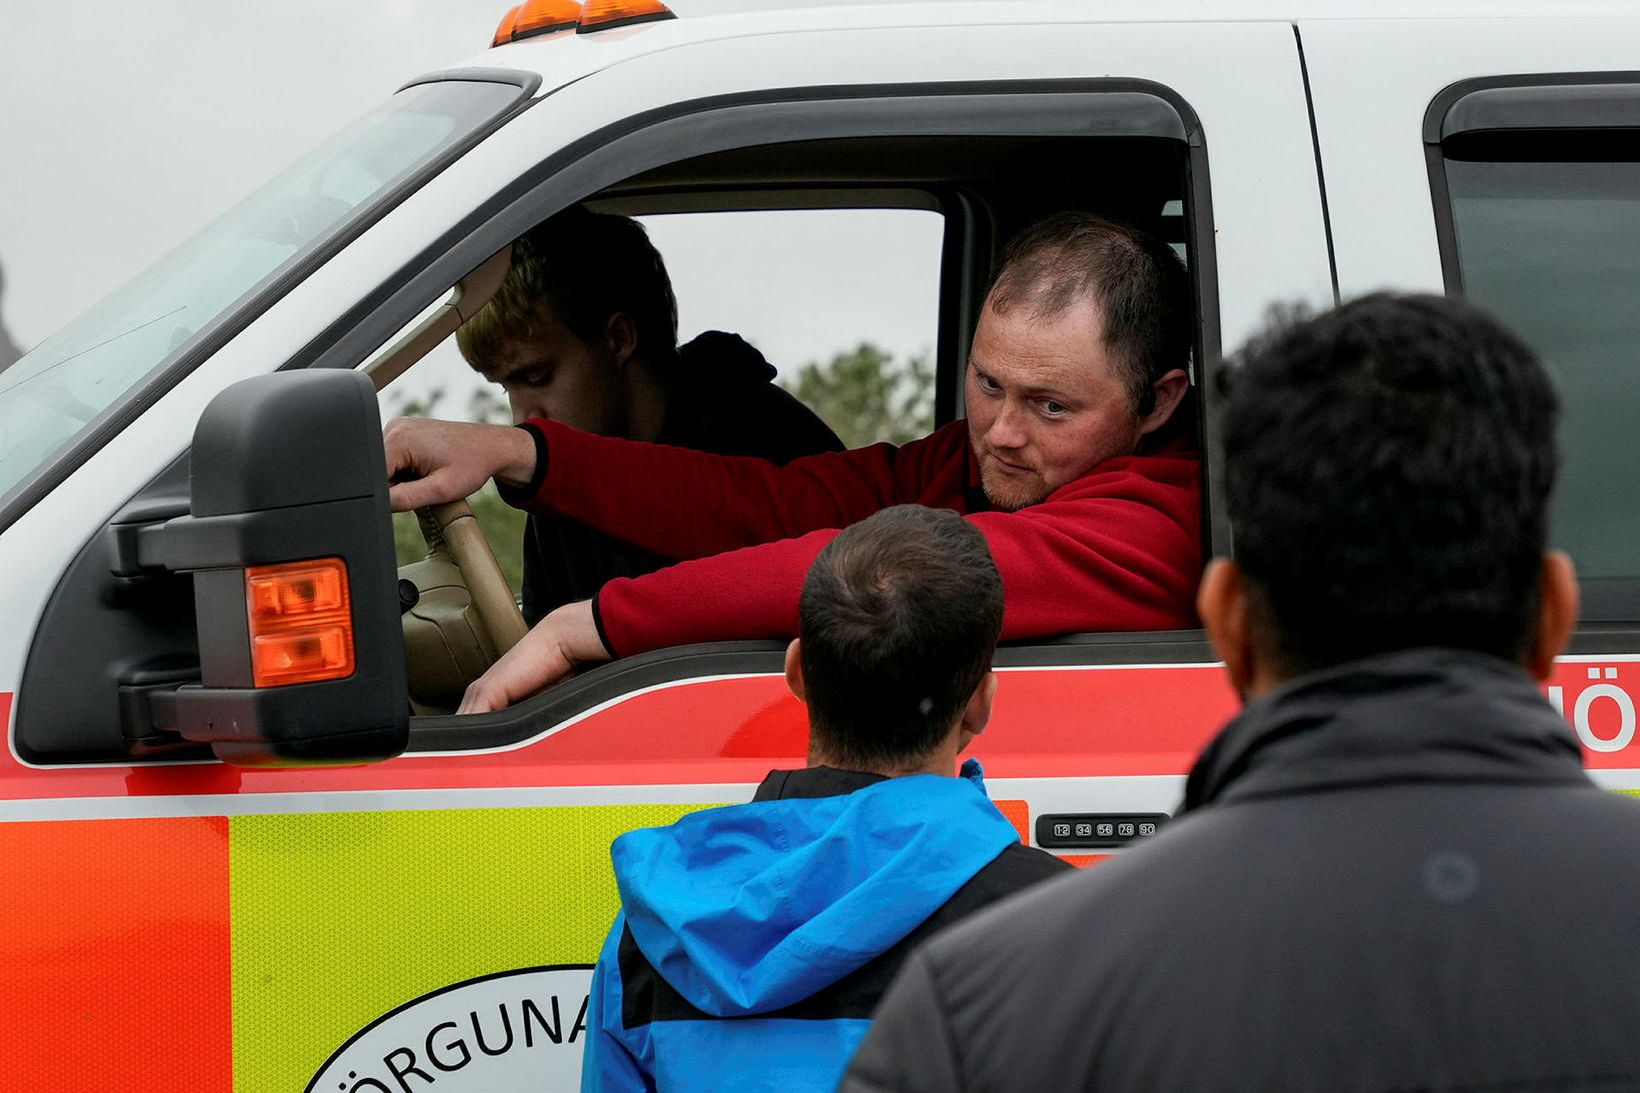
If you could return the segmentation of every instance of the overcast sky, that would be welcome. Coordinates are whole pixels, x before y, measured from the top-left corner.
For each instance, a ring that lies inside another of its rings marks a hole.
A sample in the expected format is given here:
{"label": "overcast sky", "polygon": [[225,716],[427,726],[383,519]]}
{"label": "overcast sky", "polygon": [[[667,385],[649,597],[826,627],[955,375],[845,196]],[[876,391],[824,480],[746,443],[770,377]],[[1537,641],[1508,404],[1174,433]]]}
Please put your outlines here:
{"label": "overcast sky", "polygon": [[[12,340],[26,350],[109,293],[333,132],[421,73],[455,62],[484,48],[507,4],[502,0],[282,0],[277,4],[208,4],[198,0],[83,0],[69,5],[0,0],[0,141],[6,168],[0,172],[0,317]],[[708,328],[736,329],[754,341],[783,371],[870,339],[903,356],[932,346],[939,229],[937,216],[913,211],[659,217],[650,228],[674,276],[683,337]],[[420,371],[462,379],[459,360],[447,352]]]}

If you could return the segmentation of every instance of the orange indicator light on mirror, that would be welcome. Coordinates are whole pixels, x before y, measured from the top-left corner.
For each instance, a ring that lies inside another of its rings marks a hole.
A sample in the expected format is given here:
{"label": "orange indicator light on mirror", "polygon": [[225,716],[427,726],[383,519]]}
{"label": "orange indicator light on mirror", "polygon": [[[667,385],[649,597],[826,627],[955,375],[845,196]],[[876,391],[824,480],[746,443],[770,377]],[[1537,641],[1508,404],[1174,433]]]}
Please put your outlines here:
{"label": "orange indicator light on mirror", "polygon": [[339,679],[351,675],[355,667],[354,639],[346,565],[341,558],[322,559],[247,568],[245,572],[247,608],[254,685],[260,687]]}

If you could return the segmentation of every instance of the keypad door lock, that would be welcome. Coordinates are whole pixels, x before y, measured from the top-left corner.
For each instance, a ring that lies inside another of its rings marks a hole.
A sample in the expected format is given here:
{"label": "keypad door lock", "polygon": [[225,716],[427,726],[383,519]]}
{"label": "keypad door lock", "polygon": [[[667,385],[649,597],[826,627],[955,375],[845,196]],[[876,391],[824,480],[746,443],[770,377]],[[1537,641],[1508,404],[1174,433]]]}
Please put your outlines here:
{"label": "keypad door lock", "polygon": [[1114,848],[1125,846],[1152,836],[1171,818],[1168,813],[1098,813],[1094,814],[1041,814],[1036,819],[1036,843],[1043,848]]}

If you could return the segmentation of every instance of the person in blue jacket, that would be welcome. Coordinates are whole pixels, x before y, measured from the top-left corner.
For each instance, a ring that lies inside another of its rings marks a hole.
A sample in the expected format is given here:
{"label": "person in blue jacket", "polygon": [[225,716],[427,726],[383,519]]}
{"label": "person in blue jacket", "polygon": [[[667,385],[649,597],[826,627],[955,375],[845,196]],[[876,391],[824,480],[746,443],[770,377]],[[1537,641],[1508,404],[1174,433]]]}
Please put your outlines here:
{"label": "person in blue jacket", "polygon": [[785,656],[788,684],[807,707],[811,734],[807,769],[770,772],[750,803],[695,812],[668,827],[633,831],[613,842],[612,857],[623,906],[599,958],[593,981],[582,1090],[833,1090],[869,1025],[871,1012],[911,948],[941,928],[1018,890],[1072,870],[1056,857],[1026,846],[985,794],[978,763],[970,758],[956,777],[957,756],[986,726],[997,684],[990,668],[1004,610],[1001,580],[982,534],[953,512],[897,505],[846,529],[818,556],[801,590],[799,635]]}

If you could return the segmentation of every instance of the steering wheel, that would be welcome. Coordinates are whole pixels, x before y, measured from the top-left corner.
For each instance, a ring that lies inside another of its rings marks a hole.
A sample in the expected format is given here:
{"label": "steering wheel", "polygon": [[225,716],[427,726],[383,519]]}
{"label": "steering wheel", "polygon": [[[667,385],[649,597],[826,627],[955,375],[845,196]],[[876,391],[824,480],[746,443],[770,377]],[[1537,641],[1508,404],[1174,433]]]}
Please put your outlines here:
{"label": "steering wheel", "polygon": [[431,556],[445,549],[459,569],[478,619],[498,659],[522,639],[528,629],[518,604],[483,531],[465,499],[417,509],[418,520]]}

